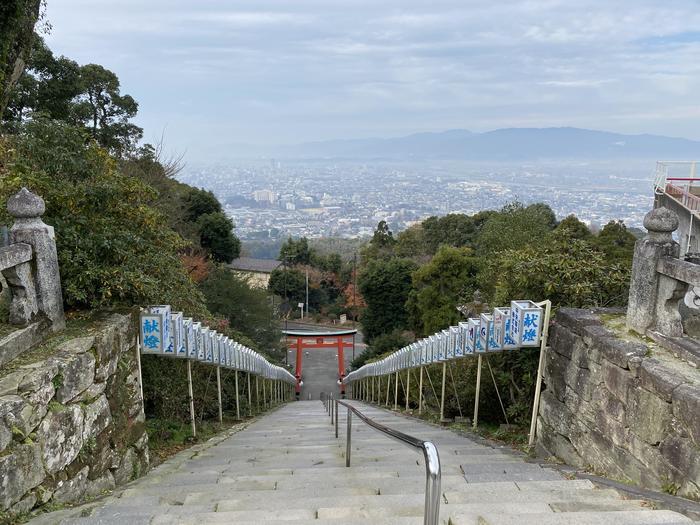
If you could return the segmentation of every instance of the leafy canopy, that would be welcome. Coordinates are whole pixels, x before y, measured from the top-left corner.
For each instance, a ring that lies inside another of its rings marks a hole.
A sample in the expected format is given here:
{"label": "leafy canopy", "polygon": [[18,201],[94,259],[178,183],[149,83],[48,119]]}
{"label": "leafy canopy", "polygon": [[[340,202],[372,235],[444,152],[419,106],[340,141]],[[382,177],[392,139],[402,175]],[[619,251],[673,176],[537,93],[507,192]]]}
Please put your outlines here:
{"label": "leafy canopy", "polygon": [[55,227],[64,298],[68,307],[91,308],[119,304],[169,303],[194,314],[203,312],[202,296],[188,277],[177,253],[183,246],[182,239],[168,227],[165,217],[154,208],[157,193],[137,179],[121,174],[114,159],[82,130],[62,123],[38,119],[21,125],[18,135],[4,137],[0,145],[0,201],[4,201],[24,185],[46,200],[45,222]]}
{"label": "leafy canopy", "polygon": [[359,276],[358,285],[367,306],[362,317],[362,324],[365,337],[369,343],[376,337],[384,333],[388,333],[396,329],[405,329],[408,324],[408,315],[406,304],[411,288],[411,275],[417,269],[417,265],[409,259],[393,258],[388,260],[380,259],[371,261],[363,273]]}

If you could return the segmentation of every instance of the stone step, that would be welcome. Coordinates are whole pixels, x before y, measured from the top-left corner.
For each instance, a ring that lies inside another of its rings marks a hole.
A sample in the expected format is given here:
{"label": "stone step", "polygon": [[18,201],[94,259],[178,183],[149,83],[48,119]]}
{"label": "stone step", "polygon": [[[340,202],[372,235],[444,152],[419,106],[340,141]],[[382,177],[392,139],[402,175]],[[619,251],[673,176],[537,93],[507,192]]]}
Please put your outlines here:
{"label": "stone step", "polygon": [[449,517],[450,525],[676,525],[692,523],[690,520],[674,512],[664,511],[640,510],[642,511],[583,512],[567,513],[519,514],[515,513],[479,513],[463,512],[451,513]]}
{"label": "stone step", "polygon": [[[169,459],[143,479],[84,510],[78,509],[61,523],[109,525],[234,523],[238,525],[295,523],[321,525],[417,525],[423,522],[425,478],[423,455],[392,441],[361,422],[353,422],[352,468],[345,468],[345,436],[335,439],[332,425],[318,402],[289,404],[253,423],[239,433],[211,440]],[[442,471],[441,525],[670,525],[690,522],[678,514],[642,507],[643,502],[621,499],[613,489],[598,489],[588,480],[566,480],[558,471],[527,462],[525,457],[499,447],[487,446],[443,429],[376,409],[363,407],[367,414],[390,427],[436,443],[440,452]],[[344,425],[344,411],[340,412],[339,424]]]}
{"label": "stone step", "polygon": [[619,495],[614,489],[580,489],[574,490],[528,491],[514,491],[506,493],[499,491],[480,492],[476,491],[468,492],[460,491],[444,492],[444,500],[449,504],[484,502],[502,502],[506,497],[508,502],[543,501],[548,503],[561,502],[590,502],[595,503],[608,500],[615,502],[621,501]]}

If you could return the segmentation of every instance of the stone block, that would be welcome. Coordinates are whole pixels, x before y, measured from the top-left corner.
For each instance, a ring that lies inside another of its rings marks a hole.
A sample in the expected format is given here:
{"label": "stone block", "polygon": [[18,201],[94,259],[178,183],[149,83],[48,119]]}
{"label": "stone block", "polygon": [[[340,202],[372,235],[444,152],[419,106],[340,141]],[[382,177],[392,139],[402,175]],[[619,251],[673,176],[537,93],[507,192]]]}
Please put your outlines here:
{"label": "stone block", "polygon": [[128,448],[122,457],[119,467],[113,471],[114,480],[117,485],[122,485],[134,479],[134,476],[139,460],[137,453],[134,449]]}
{"label": "stone block", "polygon": [[94,383],[87,388],[84,392],[77,396],[74,400],[74,402],[90,402],[96,399],[104,393],[106,389],[106,382],[101,382],[99,383]]}
{"label": "stone block", "polygon": [[45,323],[39,322],[35,322],[24,328],[17,329],[6,336],[0,339],[0,366],[7,363],[43,340],[46,334]]}
{"label": "stone block", "polygon": [[68,480],[59,483],[53,494],[52,501],[56,504],[74,503],[82,500],[84,497],[88,483],[88,476],[89,468],[86,466],[79,471],[75,476]]}
{"label": "stone block", "polygon": [[674,390],[672,398],[673,414],[680,420],[687,430],[696,446],[700,446],[700,388],[696,386],[683,384],[679,386]]}
{"label": "stone block", "polygon": [[36,430],[37,436],[42,448],[42,458],[48,474],[55,474],[71,463],[78,455],[83,445],[84,416],[80,407],[76,405],[60,406],[60,405],[49,411],[49,412]]}
{"label": "stone block", "polygon": [[15,446],[11,453],[0,457],[0,510],[5,510],[23,498],[27,492],[40,484],[46,476],[42,463],[41,450],[37,444]]}
{"label": "stone block", "polygon": [[54,362],[42,361],[42,362],[27,366],[22,368],[23,376],[18,387],[18,392],[34,392],[43,389],[46,385],[51,383],[59,371],[58,364]]}
{"label": "stone block", "polygon": [[554,431],[565,436],[571,426],[574,416],[564,404],[560,401],[549,391],[546,391],[541,394],[539,409],[539,415],[548,426]]}
{"label": "stone block", "polygon": [[667,402],[671,403],[673,391],[684,382],[684,378],[680,376],[674,371],[654,358],[645,358],[641,363],[638,374],[641,386],[651,392],[654,392]]}
{"label": "stone block", "polygon": [[598,346],[602,357],[622,368],[629,368],[629,359],[636,357],[644,357],[647,352],[647,347],[643,344],[619,339],[614,337],[603,338],[598,341]]}
{"label": "stone block", "polygon": [[87,352],[94,346],[95,338],[94,336],[85,336],[87,337],[74,338],[67,341],[58,346],[58,351],[62,353],[79,354]]}
{"label": "stone block", "polygon": [[596,427],[606,439],[610,441],[613,446],[624,447],[626,442],[627,432],[623,418],[618,418],[601,410],[597,412],[595,421]]}
{"label": "stone block", "polygon": [[[28,402],[22,396],[4,396],[0,402],[0,419],[11,432],[14,428],[24,436],[29,435],[41,421],[48,409],[47,405],[34,405]],[[5,434],[1,430],[0,434]]]}
{"label": "stone block", "polygon": [[650,392],[640,387],[629,389],[626,417],[627,424],[633,433],[650,445],[658,445],[669,433],[673,416],[671,404]]}
{"label": "stone block", "polygon": [[83,438],[86,441],[95,437],[109,426],[112,422],[111,414],[108,401],[104,394],[95,401],[85,407]]}
{"label": "stone block", "polygon": [[602,324],[599,317],[595,312],[591,310],[571,308],[560,308],[556,314],[556,322],[572,330],[581,336],[585,327],[589,326]]}
{"label": "stone block", "polygon": [[558,323],[554,322],[550,330],[549,345],[553,351],[561,355],[570,359],[574,348],[580,340],[578,336],[570,329]]}
{"label": "stone block", "polygon": [[564,403],[573,414],[576,414],[576,417],[584,422],[584,424],[594,424],[597,409],[596,405],[592,402],[587,401],[570,388],[567,388],[565,395]]}
{"label": "stone block", "polygon": [[548,390],[550,390],[560,401],[564,400],[566,389],[566,379],[568,368],[570,361],[565,357],[553,352],[545,352],[544,381]]}
{"label": "stone block", "polygon": [[602,365],[602,373],[605,386],[612,394],[625,404],[627,404],[628,396],[628,390],[637,386],[637,379],[632,373],[608,361],[604,361]]}
{"label": "stone block", "polygon": [[85,489],[85,498],[88,499],[102,495],[106,492],[114,489],[116,485],[112,473],[108,471],[100,478],[93,480],[88,480]]}
{"label": "stone block", "polygon": [[680,480],[684,478],[700,486],[700,448],[693,444],[690,439],[681,437],[677,435],[668,435],[660,444],[658,448],[661,455],[669,465],[678,473],[674,480]]}
{"label": "stone block", "polygon": [[568,369],[566,380],[566,383],[570,390],[572,390],[585,401],[591,401],[592,394],[599,384],[592,379],[592,373],[589,369],[576,367],[572,362]]}
{"label": "stone block", "polygon": [[598,346],[601,340],[607,338],[614,337],[614,335],[611,331],[601,324],[596,325],[592,325],[584,327],[582,334],[582,338],[585,345],[590,348],[594,348]]}
{"label": "stone block", "polygon": [[119,356],[121,348],[119,344],[117,330],[115,326],[108,324],[103,324],[99,331],[95,336],[94,346],[100,367],[104,366],[104,363],[112,361]]}
{"label": "stone block", "polygon": [[70,401],[89,387],[94,382],[95,376],[95,359],[91,353],[83,353],[57,358],[58,367],[61,380],[55,394],[56,400],[60,403],[65,403]]}
{"label": "stone block", "polygon": [[574,447],[566,436],[556,432],[538,417],[537,443],[540,448],[544,449],[547,455],[554,456],[564,461],[568,464],[573,466],[584,467],[585,463],[579,455]]}
{"label": "stone block", "polygon": [[10,507],[9,512],[10,515],[15,516],[28,513],[32,509],[36,503],[37,499],[36,495],[31,492],[21,499],[21,500]]}
{"label": "stone block", "polygon": [[18,393],[19,386],[23,379],[25,372],[20,370],[20,371],[13,372],[0,379],[0,396],[14,395]]}

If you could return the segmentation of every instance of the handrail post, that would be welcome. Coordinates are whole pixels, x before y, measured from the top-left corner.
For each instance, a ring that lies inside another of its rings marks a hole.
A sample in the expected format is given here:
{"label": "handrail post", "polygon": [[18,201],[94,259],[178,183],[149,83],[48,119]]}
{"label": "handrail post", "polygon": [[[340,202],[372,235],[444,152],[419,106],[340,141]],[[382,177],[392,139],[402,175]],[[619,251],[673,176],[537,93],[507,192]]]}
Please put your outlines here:
{"label": "handrail post", "polygon": [[351,461],[351,439],[352,417],[352,413],[349,407],[347,410],[347,415],[346,438],[346,467],[350,467]]}
{"label": "handrail post", "polygon": [[426,467],[426,483],[425,502],[424,525],[437,525],[439,520],[440,503],[441,493],[441,472],[439,456],[437,449],[432,442],[424,442],[423,447],[424,456]]}
{"label": "handrail post", "polygon": [[337,440],[338,436],[338,413],[339,405],[338,407],[338,402],[336,399],[335,406],[335,437]]}

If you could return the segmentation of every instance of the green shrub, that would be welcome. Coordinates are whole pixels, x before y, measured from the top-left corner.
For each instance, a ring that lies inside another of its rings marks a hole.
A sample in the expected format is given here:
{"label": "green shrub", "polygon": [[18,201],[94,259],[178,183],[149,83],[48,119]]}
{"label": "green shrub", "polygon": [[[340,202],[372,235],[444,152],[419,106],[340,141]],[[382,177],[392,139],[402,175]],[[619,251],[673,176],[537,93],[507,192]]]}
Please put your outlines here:
{"label": "green shrub", "polygon": [[[166,219],[153,205],[158,194],[150,187],[139,180],[119,173],[114,159],[81,130],[59,122],[38,120],[22,125],[17,134],[0,138],[0,201],[4,202],[24,185],[43,197],[46,203],[45,222],[55,228],[64,299],[67,306],[74,308],[92,308],[113,305],[168,303],[191,314],[206,315],[202,296],[188,276],[178,256],[178,250],[184,246],[184,240],[168,227]],[[4,222],[11,223],[11,218],[4,215]]]}

